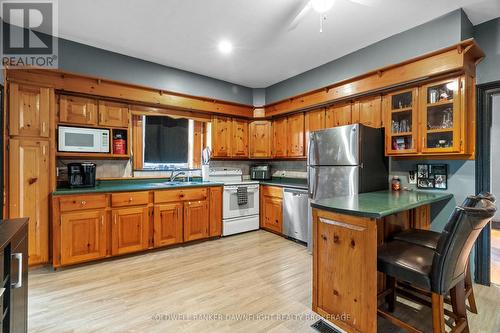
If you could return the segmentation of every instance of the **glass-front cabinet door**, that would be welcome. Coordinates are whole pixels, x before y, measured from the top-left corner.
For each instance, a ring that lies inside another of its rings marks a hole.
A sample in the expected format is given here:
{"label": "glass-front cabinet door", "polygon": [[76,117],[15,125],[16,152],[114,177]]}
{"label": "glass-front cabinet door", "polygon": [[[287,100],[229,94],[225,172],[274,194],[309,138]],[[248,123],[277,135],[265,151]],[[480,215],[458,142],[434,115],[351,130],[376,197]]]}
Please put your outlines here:
{"label": "glass-front cabinet door", "polygon": [[402,155],[416,153],[418,148],[417,139],[418,132],[417,101],[418,89],[414,88],[395,92],[384,96],[384,105],[386,120],[386,155]]}
{"label": "glass-front cabinet door", "polygon": [[459,152],[461,149],[461,86],[459,78],[456,78],[432,83],[421,87],[420,93],[421,109],[420,113],[421,117],[421,128],[422,132],[421,137],[421,151],[424,153],[436,153]]}

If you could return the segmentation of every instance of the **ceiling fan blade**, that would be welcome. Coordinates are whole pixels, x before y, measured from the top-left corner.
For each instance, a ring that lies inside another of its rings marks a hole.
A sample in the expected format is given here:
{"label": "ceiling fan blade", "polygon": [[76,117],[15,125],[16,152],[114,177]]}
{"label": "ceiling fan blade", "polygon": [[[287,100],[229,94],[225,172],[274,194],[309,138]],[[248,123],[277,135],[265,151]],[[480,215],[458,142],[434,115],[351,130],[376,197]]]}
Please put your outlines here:
{"label": "ceiling fan blade", "polygon": [[288,27],[288,31],[292,31],[293,30],[299,25],[300,21],[304,18],[311,8],[311,3],[312,2],[308,1],[307,2],[298,14],[297,14],[289,25]]}
{"label": "ceiling fan blade", "polygon": [[381,0],[348,0],[348,1],[361,5],[369,7],[373,7],[377,5],[380,1]]}

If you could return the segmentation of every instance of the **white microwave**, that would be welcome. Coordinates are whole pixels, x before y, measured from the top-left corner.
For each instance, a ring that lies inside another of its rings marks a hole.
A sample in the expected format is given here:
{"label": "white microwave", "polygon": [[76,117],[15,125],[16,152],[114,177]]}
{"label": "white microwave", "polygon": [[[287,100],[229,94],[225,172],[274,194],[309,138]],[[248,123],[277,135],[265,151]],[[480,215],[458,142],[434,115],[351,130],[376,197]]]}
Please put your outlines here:
{"label": "white microwave", "polygon": [[110,149],[109,147],[110,141],[109,135],[109,130],[105,129],[59,126],[58,129],[58,151],[63,152],[81,152],[104,153],[109,153]]}

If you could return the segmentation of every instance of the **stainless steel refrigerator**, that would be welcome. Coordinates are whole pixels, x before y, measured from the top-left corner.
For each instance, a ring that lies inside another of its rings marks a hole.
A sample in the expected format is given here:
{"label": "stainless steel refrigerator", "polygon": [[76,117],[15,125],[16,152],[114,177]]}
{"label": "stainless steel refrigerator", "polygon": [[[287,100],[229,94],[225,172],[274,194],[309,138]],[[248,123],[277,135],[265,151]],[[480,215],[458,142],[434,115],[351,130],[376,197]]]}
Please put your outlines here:
{"label": "stainless steel refrigerator", "polygon": [[[309,143],[309,153],[307,163],[309,197],[311,201],[336,196],[346,196],[361,193],[387,189],[389,184],[388,173],[388,160],[385,156],[384,147],[384,134],[382,129],[376,129],[359,124],[355,124],[311,132]],[[311,209],[309,204],[308,225],[309,229],[308,248],[312,251],[312,218]]]}

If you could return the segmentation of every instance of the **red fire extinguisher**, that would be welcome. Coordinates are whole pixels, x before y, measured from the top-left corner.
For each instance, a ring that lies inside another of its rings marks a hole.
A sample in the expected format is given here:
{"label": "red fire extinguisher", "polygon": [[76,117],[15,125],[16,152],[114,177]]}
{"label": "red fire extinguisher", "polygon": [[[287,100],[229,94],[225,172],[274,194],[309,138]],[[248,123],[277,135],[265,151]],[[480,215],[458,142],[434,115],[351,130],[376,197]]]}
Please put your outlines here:
{"label": "red fire extinguisher", "polygon": [[123,155],[126,154],[126,141],[121,133],[117,133],[114,135],[113,142],[113,153],[118,155],[119,154]]}

